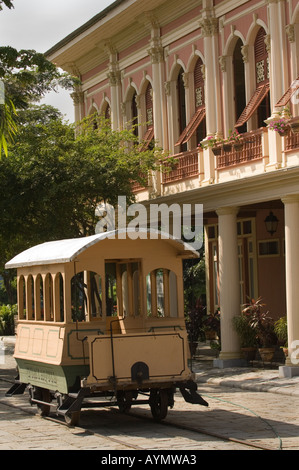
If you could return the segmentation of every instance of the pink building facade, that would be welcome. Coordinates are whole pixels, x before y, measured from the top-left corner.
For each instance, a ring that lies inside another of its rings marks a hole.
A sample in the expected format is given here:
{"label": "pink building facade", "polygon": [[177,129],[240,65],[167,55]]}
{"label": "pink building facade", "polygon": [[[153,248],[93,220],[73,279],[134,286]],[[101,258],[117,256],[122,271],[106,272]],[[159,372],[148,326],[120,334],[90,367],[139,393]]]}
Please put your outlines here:
{"label": "pink building facade", "polygon": [[[185,2],[174,0],[119,0],[49,50],[46,56],[62,68],[80,77],[82,84],[73,95],[76,120],[95,112],[110,117],[113,129],[127,127],[132,120],[138,123],[139,137],[149,142],[153,140],[177,159],[176,167],[167,173],[157,172],[149,177],[147,187],[134,186],[137,201],[154,201],[158,203],[203,204],[204,212],[207,295],[208,312],[221,308],[221,340],[220,367],[237,363],[240,353],[239,341],[230,321],[247,299],[261,296],[275,319],[287,315],[289,353],[283,373],[297,374],[296,353],[299,343],[299,137],[296,124],[299,120],[299,3],[295,0],[230,1],[216,0],[189,0]],[[278,220],[277,230],[271,234],[266,230],[265,219],[271,212]],[[284,134],[271,128],[281,119],[288,121]],[[236,139],[228,139],[235,131],[241,136]]]}

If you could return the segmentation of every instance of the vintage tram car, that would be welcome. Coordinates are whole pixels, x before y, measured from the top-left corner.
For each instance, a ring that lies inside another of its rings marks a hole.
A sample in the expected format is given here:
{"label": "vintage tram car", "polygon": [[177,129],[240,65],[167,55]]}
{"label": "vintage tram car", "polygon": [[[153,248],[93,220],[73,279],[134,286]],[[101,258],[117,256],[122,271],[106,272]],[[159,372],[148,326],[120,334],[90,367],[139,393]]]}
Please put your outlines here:
{"label": "vintage tram car", "polygon": [[188,365],[189,350],[184,315],[182,259],[198,257],[198,253],[190,246],[181,241],[157,232],[146,231],[135,236],[131,233],[113,231],[76,239],[46,242],[29,249],[18,255],[6,264],[6,268],[17,268],[18,308],[18,321],[14,356],[17,364],[18,376],[6,396],[23,393],[28,388],[31,404],[35,403],[41,415],[47,415],[53,407],[56,414],[64,416],[66,422],[73,425],[78,423],[81,408],[117,405],[123,411],[128,411],[132,405],[148,403],[154,418],[158,420],[165,418],[168,410],[174,403],[174,392],[179,389],[186,401],[207,406],[206,401],[198,394],[194,376]]}

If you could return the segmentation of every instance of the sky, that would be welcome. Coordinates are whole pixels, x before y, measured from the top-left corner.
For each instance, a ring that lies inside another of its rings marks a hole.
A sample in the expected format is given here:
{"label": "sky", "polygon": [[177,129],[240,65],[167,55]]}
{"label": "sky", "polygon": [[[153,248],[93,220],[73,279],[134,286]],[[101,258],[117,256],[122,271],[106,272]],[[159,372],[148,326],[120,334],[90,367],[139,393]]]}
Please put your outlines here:
{"label": "sky", "polygon": [[[115,0],[13,0],[14,8],[10,10],[4,6],[2,11],[0,11],[0,46],[11,46],[17,49],[33,49],[39,52],[44,53],[66,36],[111,4]],[[73,103],[67,91],[61,91],[58,93],[51,93],[42,101],[57,107],[61,111],[67,120],[73,123],[74,117]]]}

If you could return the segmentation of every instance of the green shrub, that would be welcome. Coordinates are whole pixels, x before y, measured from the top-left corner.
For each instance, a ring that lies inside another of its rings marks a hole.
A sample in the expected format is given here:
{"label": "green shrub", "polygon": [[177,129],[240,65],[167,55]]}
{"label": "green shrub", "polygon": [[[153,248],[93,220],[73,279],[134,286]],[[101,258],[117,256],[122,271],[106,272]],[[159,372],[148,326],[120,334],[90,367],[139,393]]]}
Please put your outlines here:
{"label": "green shrub", "polygon": [[17,313],[17,305],[3,305],[1,306],[0,307],[0,334],[3,335],[13,335],[14,333],[14,317]]}

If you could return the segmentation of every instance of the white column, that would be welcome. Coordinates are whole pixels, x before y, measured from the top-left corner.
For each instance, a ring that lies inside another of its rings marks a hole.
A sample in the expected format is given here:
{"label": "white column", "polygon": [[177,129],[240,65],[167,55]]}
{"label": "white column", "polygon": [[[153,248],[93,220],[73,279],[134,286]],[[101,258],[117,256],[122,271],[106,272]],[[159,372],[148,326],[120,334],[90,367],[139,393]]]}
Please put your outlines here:
{"label": "white column", "polygon": [[234,330],[232,324],[232,318],[240,313],[240,292],[239,281],[238,258],[237,225],[237,219],[238,207],[228,207],[226,208],[221,208],[217,210],[218,218],[219,236],[218,240],[219,244],[219,287],[220,307],[221,329],[221,352],[218,360],[215,361],[215,365],[221,367],[237,365],[241,361],[240,356],[240,344],[238,336]]}
{"label": "white column", "polygon": [[120,71],[110,71],[108,75],[109,80],[111,89],[111,125],[113,130],[119,130],[122,126],[122,121],[120,109]]}
{"label": "white column", "polygon": [[276,0],[268,0],[268,11],[270,35],[270,50],[269,54],[270,58],[270,70],[271,98],[271,103],[272,115],[278,111],[274,109],[275,105],[289,86],[288,79],[288,65],[286,61],[287,56],[286,52],[285,15],[284,11],[285,7],[285,2]]}
{"label": "white column", "polygon": [[212,135],[216,133],[222,134],[221,121],[221,111],[220,113],[221,106],[220,89],[221,89],[219,72],[218,43],[218,19],[213,17],[206,17],[201,20],[200,24],[204,40],[205,70],[205,103],[207,112],[206,115],[207,135]]}
{"label": "white column", "polygon": [[[299,375],[299,245],[298,241],[299,227],[299,194],[297,195],[290,195],[282,198],[285,208],[285,257],[286,279],[286,303],[288,330],[288,348],[289,354],[286,363],[286,375]],[[285,368],[279,368],[282,370]]]}

